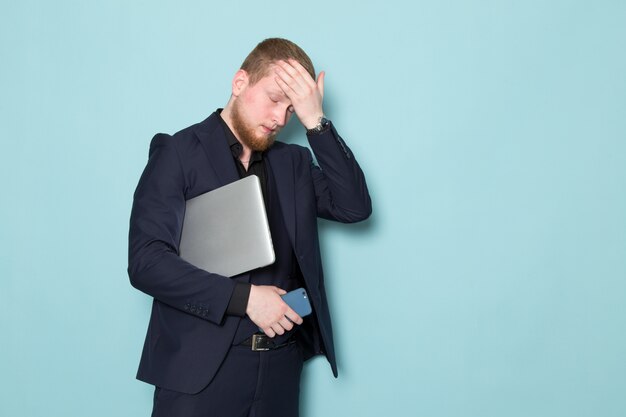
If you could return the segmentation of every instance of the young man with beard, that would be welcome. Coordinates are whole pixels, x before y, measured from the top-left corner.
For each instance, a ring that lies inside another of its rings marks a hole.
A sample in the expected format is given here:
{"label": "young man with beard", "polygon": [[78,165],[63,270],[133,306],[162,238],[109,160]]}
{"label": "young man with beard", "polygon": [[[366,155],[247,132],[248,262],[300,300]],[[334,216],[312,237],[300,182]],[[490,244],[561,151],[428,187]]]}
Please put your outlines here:
{"label": "young man with beard", "polygon": [[[323,112],[324,72],[315,79],[313,64],[303,50],[289,40],[272,38],[261,42],[248,56],[232,80],[232,95],[223,110],[218,110],[205,120],[173,135],[159,134],[152,139],[147,165],[136,189],[130,223],[129,274],[132,285],[154,298],[148,332],[137,377],[155,386],[153,416],[250,416],[293,417],[298,415],[299,385],[303,361],[319,353],[326,356],[336,377],[337,373],[330,318],[323,277],[317,231],[317,217],[349,223],[366,219],[371,214],[371,204],[363,174],[352,153]],[[258,175],[261,183],[276,257],[274,264],[229,278],[196,268],[177,256],[186,200],[247,176]],[[306,130],[308,140],[319,165],[313,164],[311,152],[306,148],[274,141],[277,134],[294,113]],[[283,302],[281,295],[298,287],[306,287],[314,313],[303,319]]]}

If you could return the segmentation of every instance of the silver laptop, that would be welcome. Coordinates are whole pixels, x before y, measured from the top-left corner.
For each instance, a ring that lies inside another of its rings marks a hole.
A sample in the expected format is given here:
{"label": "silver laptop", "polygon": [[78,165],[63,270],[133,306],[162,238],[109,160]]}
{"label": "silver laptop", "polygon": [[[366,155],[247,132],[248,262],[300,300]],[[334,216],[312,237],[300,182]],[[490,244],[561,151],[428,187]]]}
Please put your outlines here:
{"label": "silver laptop", "polygon": [[259,178],[252,175],[201,195],[187,201],[179,249],[181,258],[194,265],[209,272],[231,277],[247,271],[272,264],[275,260],[275,256],[261,188]]}

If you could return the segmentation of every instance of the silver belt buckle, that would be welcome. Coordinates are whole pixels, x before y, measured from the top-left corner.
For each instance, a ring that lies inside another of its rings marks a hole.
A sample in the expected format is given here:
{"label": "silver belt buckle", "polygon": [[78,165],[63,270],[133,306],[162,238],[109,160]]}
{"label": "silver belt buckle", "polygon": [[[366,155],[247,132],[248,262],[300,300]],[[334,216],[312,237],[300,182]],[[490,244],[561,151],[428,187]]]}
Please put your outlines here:
{"label": "silver belt buckle", "polygon": [[269,347],[262,347],[258,346],[263,342],[261,341],[267,337],[268,336],[259,334],[254,334],[252,337],[252,343],[251,350],[254,351],[266,351],[270,350]]}

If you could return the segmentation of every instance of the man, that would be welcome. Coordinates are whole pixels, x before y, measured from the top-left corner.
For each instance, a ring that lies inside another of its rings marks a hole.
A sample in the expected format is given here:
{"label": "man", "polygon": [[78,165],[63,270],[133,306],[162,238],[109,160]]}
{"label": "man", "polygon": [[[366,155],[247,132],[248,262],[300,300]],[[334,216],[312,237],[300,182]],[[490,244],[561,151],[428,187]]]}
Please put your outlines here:
{"label": "man", "polygon": [[[371,204],[363,174],[353,155],[323,111],[324,72],[317,77],[309,57],[295,43],[282,39],[266,39],[252,51],[232,80],[232,94],[226,106],[203,121],[173,135],[157,134],[151,142],[148,162],[136,189],[130,223],[128,271],[132,285],[154,298],[149,326],[137,378],[156,386],[153,416],[270,416],[298,416],[299,381],[303,361],[317,354],[325,354],[335,375],[337,371],[317,233],[317,217],[346,222],[365,220],[371,214]],[[196,268],[177,256],[186,201],[248,175],[260,176],[276,258],[275,264],[230,278]],[[308,148],[273,141],[277,134],[294,113],[307,131],[307,137],[319,165],[314,165]],[[307,289],[314,313],[303,319],[282,301],[281,295],[300,286]]]}

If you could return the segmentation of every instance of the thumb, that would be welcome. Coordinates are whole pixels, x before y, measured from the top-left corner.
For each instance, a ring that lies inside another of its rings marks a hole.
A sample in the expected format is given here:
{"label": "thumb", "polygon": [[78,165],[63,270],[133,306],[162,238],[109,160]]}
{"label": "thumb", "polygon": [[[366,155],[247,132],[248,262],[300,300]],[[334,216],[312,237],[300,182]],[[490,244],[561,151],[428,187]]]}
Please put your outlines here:
{"label": "thumb", "polygon": [[280,288],[276,287],[275,286],[276,293],[282,296],[283,295],[287,293],[288,292]]}
{"label": "thumb", "polygon": [[325,71],[321,71],[318,75],[317,82],[317,87],[319,91],[321,96],[323,97],[324,93],[324,87]]}

